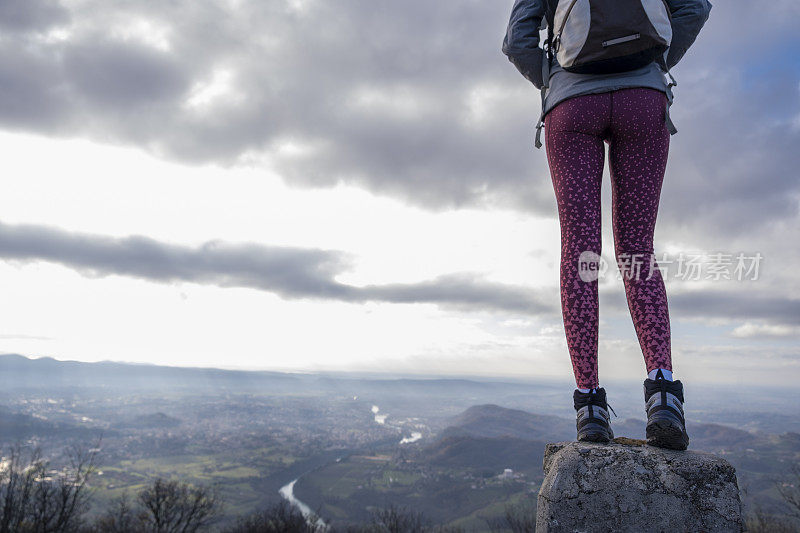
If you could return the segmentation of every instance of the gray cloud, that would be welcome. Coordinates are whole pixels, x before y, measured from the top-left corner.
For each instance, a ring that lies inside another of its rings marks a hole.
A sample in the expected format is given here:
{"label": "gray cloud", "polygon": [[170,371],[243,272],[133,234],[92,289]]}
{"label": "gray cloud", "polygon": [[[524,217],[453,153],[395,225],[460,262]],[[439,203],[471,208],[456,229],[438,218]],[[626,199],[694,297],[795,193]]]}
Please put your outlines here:
{"label": "gray cloud", "polygon": [[69,13],[67,9],[56,3],[45,0],[4,0],[0,4],[0,29],[6,32],[20,33],[45,30],[50,27],[69,22]]}
{"label": "gray cloud", "polygon": [[142,236],[119,238],[88,234],[71,233],[63,230],[33,225],[9,225],[0,223],[0,257],[6,260],[23,261],[45,261],[57,263],[91,277],[122,275],[161,283],[188,282],[226,287],[244,287],[271,292],[290,299],[305,298],[351,302],[431,303],[458,310],[481,310],[515,312],[538,315],[554,313],[554,295],[541,295],[532,290],[484,281],[477,275],[466,273],[440,276],[432,280],[418,283],[354,286],[336,282],[335,276],[349,268],[353,262],[347,254],[336,251],[262,245],[253,243],[233,244],[220,241],[210,241],[198,247],[191,247],[164,243]]}
{"label": "gray cloud", "polygon": [[[771,326],[782,325],[800,325],[800,300],[787,295],[777,295],[766,293],[767,291],[756,292],[751,289],[749,284],[759,283],[755,281],[734,282],[735,289],[731,289],[731,284],[726,284],[724,289],[703,289],[679,292],[667,290],[669,313],[672,321],[687,319],[727,320],[737,324],[747,321],[760,321]],[[624,291],[614,287],[601,289],[603,304],[623,314],[629,313]]]}
{"label": "gray cloud", "polygon": [[707,290],[676,294],[669,297],[670,306],[676,310],[681,316],[698,318],[711,317],[725,317],[731,319],[761,319],[773,324],[800,325],[800,299],[794,299],[780,296],[754,295],[748,292],[743,284],[740,291],[717,291]]}
{"label": "gray cloud", "polygon": [[[212,240],[196,247],[164,243],[143,236],[117,237],[77,233],[37,225],[11,225],[0,223],[0,258],[9,261],[45,261],[57,263],[91,277],[121,275],[162,283],[186,282],[227,287],[245,287],[274,293],[288,299],[306,298],[360,303],[371,301],[398,303],[429,303],[460,311],[499,311],[541,316],[548,320],[561,321],[557,290],[536,291],[523,287],[484,281],[478,274],[462,273],[442,275],[424,282],[358,286],[344,284],[335,280],[335,276],[353,267],[352,256],[339,251],[265,245],[250,243],[236,244]],[[765,320],[775,324],[800,324],[800,300],[777,296],[755,296],[747,291],[700,290],[669,295],[670,310],[676,316],[698,318],[721,318],[734,321],[749,320]],[[624,291],[602,287],[604,304],[619,313],[628,312]]]}
{"label": "gray cloud", "polygon": [[148,114],[157,112],[159,107],[164,111],[173,112],[163,107],[177,105],[190,79],[179,59],[140,44],[126,44],[100,36],[84,37],[66,49],[63,60],[64,75],[70,79],[75,92],[74,99],[80,97],[82,105],[101,111],[112,111],[122,109],[132,112],[138,110]]}
{"label": "gray cloud", "polygon": [[[431,209],[496,205],[556,216],[544,153],[532,149],[532,126],[538,111],[537,93],[498,51],[512,2],[499,5],[477,0],[389,2],[385,0],[306,1],[302,9],[287,1],[219,3],[208,0],[180,0],[173,2],[85,2],[73,5],[70,13],[41,2],[5,2],[8,20],[26,21],[19,31],[0,41],[0,126],[135,144],[163,156],[191,163],[215,162],[230,165],[266,156],[290,183],[319,188],[345,181]],[[741,12],[750,12],[750,3],[738,0],[716,5],[705,29],[675,72],[679,82],[673,112],[680,131],[674,138],[660,219],[666,233],[700,229],[708,237],[758,231],[773,220],[797,215],[790,196],[798,191],[796,147],[800,131],[791,120],[800,114],[797,91],[800,74],[792,57],[798,45],[793,22],[799,8],[791,2],[770,2],[748,21],[746,31],[759,37],[758,48],[742,37]],[[183,105],[199,85],[212,79],[215,69],[230,69],[232,91],[201,112]],[[133,28],[146,19],[145,40],[162,34],[168,50],[137,40]],[[68,29],[69,39],[44,40],[45,29]],[[307,149],[288,153],[279,149],[287,140]]]}

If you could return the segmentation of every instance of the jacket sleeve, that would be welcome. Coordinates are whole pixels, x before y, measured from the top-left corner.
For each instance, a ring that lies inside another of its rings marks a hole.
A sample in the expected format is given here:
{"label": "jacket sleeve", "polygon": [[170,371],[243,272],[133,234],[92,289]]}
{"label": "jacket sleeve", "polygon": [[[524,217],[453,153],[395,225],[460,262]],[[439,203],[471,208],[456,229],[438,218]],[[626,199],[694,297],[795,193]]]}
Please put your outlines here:
{"label": "jacket sleeve", "polygon": [[540,89],[543,85],[542,74],[543,49],[539,45],[539,29],[544,12],[543,0],[515,0],[512,10],[508,27],[502,46],[502,51],[523,76]]}
{"label": "jacket sleeve", "polygon": [[712,6],[709,0],[666,0],[672,15],[672,40],[666,58],[667,67],[671,69],[679,62],[694,41],[708,18]]}

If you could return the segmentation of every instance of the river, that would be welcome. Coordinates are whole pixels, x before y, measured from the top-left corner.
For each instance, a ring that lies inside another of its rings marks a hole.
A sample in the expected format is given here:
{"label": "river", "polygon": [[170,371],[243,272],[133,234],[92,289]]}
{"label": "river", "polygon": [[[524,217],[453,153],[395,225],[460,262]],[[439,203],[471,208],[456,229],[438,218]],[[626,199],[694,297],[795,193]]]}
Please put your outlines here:
{"label": "river", "polygon": [[[293,487],[299,478],[297,478],[280,488],[279,492],[286,500],[299,509],[309,524],[313,526],[310,521],[311,516],[313,513],[312,509],[306,504],[294,496],[293,491]],[[328,525],[319,517],[317,517],[317,527],[322,531],[328,531]]]}

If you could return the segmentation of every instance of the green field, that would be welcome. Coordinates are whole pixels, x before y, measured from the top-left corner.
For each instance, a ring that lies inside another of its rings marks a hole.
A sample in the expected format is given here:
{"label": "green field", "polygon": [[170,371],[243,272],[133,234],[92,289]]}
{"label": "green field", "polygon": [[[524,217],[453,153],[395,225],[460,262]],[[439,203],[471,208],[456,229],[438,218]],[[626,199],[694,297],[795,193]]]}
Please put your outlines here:
{"label": "green field", "polygon": [[[121,461],[114,463],[99,463],[97,470],[88,482],[93,492],[90,516],[97,515],[107,508],[113,499],[126,492],[132,497],[158,477],[205,486],[218,485],[225,504],[225,513],[228,517],[253,512],[268,495],[276,499],[277,487],[268,483],[270,477],[304,458],[294,456],[286,450],[272,446],[259,449],[217,454],[181,454]],[[268,491],[276,494],[264,494]]]}
{"label": "green field", "polygon": [[370,512],[390,504],[407,507],[421,513],[433,523],[465,527],[466,531],[487,529],[485,517],[502,517],[507,504],[519,502],[522,498],[534,499],[539,487],[523,480],[480,477],[467,468],[451,469],[443,468],[433,469],[412,463],[396,464],[389,460],[375,460],[360,456],[351,456],[345,460],[325,466],[301,477],[294,488],[294,495],[339,525],[369,520]]}

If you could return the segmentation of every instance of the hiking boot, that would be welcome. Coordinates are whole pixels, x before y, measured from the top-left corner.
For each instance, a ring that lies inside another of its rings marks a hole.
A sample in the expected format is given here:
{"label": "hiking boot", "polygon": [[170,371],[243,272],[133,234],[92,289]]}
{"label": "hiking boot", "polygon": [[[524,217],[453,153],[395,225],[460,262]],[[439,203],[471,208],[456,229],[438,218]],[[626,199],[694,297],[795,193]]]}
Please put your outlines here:
{"label": "hiking boot", "polygon": [[608,412],[609,407],[616,417],[617,415],[607,402],[605,388],[600,387],[594,392],[583,393],[579,389],[575,389],[573,396],[577,418],[576,423],[578,441],[608,442],[614,438],[613,431],[610,426],[610,416]]}
{"label": "hiking boot", "polygon": [[677,450],[687,450],[689,439],[685,426],[683,386],[680,380],[671,381],[664,379],[659,371],[655,380],[647,378],[644,382],[644,389],[645,407],[648,418],[646,429],[647,444],[659,447]]}

